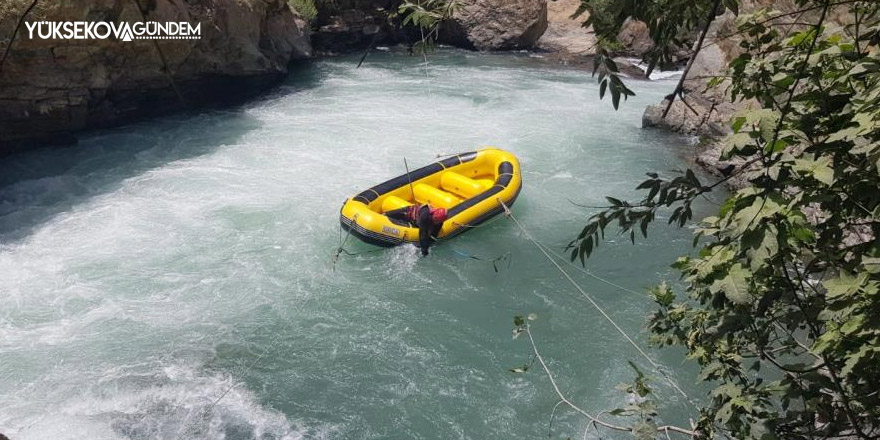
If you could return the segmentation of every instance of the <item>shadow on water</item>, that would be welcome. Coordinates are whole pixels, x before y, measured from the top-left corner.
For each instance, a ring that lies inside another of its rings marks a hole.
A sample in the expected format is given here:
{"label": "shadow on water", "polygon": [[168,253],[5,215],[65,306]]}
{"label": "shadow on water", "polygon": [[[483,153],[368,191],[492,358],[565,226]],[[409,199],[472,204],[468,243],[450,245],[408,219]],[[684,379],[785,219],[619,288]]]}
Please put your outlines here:
{"label": "shadow on water", "polygon": [[119,189],[125,180],[175,161],[194,158],[211,153],[219,147],[238,143],[247,133],[260,129],[262,122],[248,114],[246,109],[277,98],[320,86],[322,73],[314,63],[306,62],[291,67],[289,76],[279,85],[237,106],[210,110],[190,111],[114,128],[89,131],[80,134],[77,145],[61,147],[44,147],[0,158],[0,245],[11,244],[26,238],[37,228],[57,215],[93,198]]}

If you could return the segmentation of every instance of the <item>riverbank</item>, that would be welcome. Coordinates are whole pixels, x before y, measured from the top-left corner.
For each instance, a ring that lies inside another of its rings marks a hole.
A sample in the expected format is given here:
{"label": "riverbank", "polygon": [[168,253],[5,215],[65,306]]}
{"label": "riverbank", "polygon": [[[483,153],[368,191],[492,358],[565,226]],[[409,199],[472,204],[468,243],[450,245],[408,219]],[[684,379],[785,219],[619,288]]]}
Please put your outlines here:
{"label": "riverbank", "polygon": [[[40,6],[27,13],[27,23],[37,20],[176,21],[187,20],[205,32],[195,40],[138,40],[126,42],[113,38],[104,40],[40,40],[21,27],[0,72],[0,156],[43,145],[75,143],[81,130],[115,126],[179,111],[238,104],[276,86],[288,73],[289,67],[311,57],[372,50],[383,45],[412,44],[413,32],[390,24],[382,14],[394,6],[390,0],[373,0],[367,4],[341,3],[321,6],[309,24],[283,0],[251,3],[222,0],[210,10],[198,5],[183,6],[164,0],[141,5],[123,0],[108,0],[83,8],[59,5]],[[487,51],[518,49],[536,51],[534,56],[574,68],[591,70],[595,44],[590,30],[582,26],[585,16],[570,18],[579,3],[575,0],[523,0],[498,9],[489,0],[467,2],[443,31],[449,36],[440,39],[462,47]],[[11,36],[19,18],[27,12],[25,0],[11,0],[17,8],[0,13],[0,34]],[[618,63],[625,74],[637,80],[641,73],[627,62]]]}

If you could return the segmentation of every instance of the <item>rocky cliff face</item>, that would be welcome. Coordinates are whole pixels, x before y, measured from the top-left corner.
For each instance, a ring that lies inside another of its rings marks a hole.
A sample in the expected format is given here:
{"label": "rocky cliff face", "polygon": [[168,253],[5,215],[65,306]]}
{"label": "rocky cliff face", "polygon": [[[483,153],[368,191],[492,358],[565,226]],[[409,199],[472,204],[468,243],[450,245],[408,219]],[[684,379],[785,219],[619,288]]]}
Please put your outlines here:
{"label": "rocky cliff face", "polygon": [[318,12],[316,29],[312,36],[312,42],[316,52],[320,54],[334,54],[355,51],[361,51],[372,45],[394,44],[405,40],[403,33],[395,26],[388,22],[388,14],[396,11],[398,6],[401,2],[397,0],[337,0],[333,2],[317,2]]}
{"label": "rocky cliff face", "polygon": [[[488,51],[532,48],[547,28],[547,0],[457,0],[458,8],[452,19],[442,24],[439,36],[439,43],[473,50]],[[331,3],[318,3],[319,14],[312,39],[316,52],[322,54],[332,54],[363,50],[370,46],[396,44],[411,44],[421,39],[418,30],[413,27],[401,28],[399,24],[387,17],[396,12],[401,0],[338,0]],[[580,0],[562,0],[566,2],[576,2]]]}
{"label": "rocky cliff face", "polygon": [[628,18],[623,24],[617,36],[617,40],[625,47],[630,54],[640,57],[649,51],[654,47],[654,42],[651,37],[646,23],[641,21]]}
{"label": "rocky cliff face", "polygon": [[[730,62],[742,53],[739,44],[742,40],[737,32],[736,17],[728,11],[714,20],[710,26],[704,45],[698,54],[684,84],[686,104],[679,99],[675,99],[665,119],[661,115],[668,105],[668,100],[647,107],[643,115],[643,127],[658,127],[677,132],[697,135],[702,138],[696,152],[696,161],[710,171],[719,171],[737,164],[719,160],[722,147],[718,140],[730,132],[730,119],[738,111],[756,103],[745,101],[732,103],[726,93],[726,82],[715,88],[706,87],[712,77],[724,74]],[[741,8],[742,13],[748,13],[759,8],[771,7],[783,13],[799,10],[798,4],[792,0],[745,0]],[[852,19],[846,12],[846,4],[830,10],[826,23],[842,25]],[[816,22],[818,15],[817,9],[799,15],[798,21],[805,23]],[[733,182],[735,187],[744,182]]]}
{"label": "rocky cliff face", "polygon": [[459,0],[459,6],[450,21],[444,24],[440,37],[442,43],[483,51],[491,50],[530,49],[547,29],[547,0]]}
{"label": "rocky cliff face", "polygon": [[[233,102],[272,85],[285,75],[290,60],[312,56],[312,42],[320,53],[335,53],[362,50],[368,46],[413,41],[386,17],[398,7],[400,0],[340,0],[319,3],[314,36],[308,25],[291,10],[286,0],[58,0],[43,2],[27,16],[26,23],[78,21],[115,23],[182,22],[200,26],[200,39],[79,39],[42,39],[22,27],[0,72],[0,155],[31,144],[74,141],[73,133],[83,129],[116,125],[177,110]],[[460,6],[453,19],[443,25],[441,42],[478,50],[502,50],[531,48],[547,28],[547,0],[460,0]],[[18,20],[31,0],[0,0],[0,47],[5,47]],[[569,10],[578,0],[561,0]],[[572,28],[583,33],[577,22]]]}
{"label": "rocky cliff face", "polygon": [[588,56],[596,54],[597,44],[597,39],[591,27],[584,27],[583,23],[588,19],[589,14],[585,12],[576,18],[572,17],[577,11],[581,3],[581,0],[550,0],[547,5],[548,26],[544,33],[537,42],[536,47],[547,51],[578,56]]}
{"label": "rocky cliff face", "polygon": [[[164,22],[186,22],[200,25],[201,39],[141,40],[121,41],[114,38],[81,40],[41,39],[22,28],[0,73],[0,153],[7,152],[26,141],[56,140],[84,128],[114,125],[145,116],[161,114],[171,110],[225,102],[242,97],[273,83],[283,76],[291,59],[311,56],[311,49],[306,28],[283,0],[140,0],[141,12],[136,1],[129,0],[55,1],[34,11],[26,22],[47,21]],[[9,38],[20,13],[4,13],[0,19],[0,37]]]}
{"label": "rocky cliff face", "polygon": [[673,104],[665,119],[661,116],[669,101],[664,101],[656,105],[649,106],[643,116],[643,126],[668,128],[673,131],[698,135],[719,136],[727,132],[727,123],[730,117],[742,104],[733,105],[724,95],[724,87],[706,88],[709,78],[722,73],[732,59],[739,55],[738,39],[718,39],[736,32],[735,17],[732,13],[728,12],[716,18],[709,28],[704,46],[698,54],[684,84],[687,105],[677,99]]}

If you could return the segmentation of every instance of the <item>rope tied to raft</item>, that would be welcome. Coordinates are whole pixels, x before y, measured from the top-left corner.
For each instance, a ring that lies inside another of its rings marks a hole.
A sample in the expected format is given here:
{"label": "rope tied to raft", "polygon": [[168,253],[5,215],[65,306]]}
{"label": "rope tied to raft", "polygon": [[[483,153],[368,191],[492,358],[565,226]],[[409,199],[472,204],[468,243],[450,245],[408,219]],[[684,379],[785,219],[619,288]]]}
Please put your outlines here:
{"label": "rope tied to raft", "polygon": [[451,222],[455,225],[460,227],[472,229],[490,225],[502,217],[497,217],[477,224],[473,224],[460,223],[453,221]]}
{"label": "rope tied to raft", "polygon": [[515,223],[525,237],[535,245],[541,252],[558,270],[591,304],[623,337],[666,381],[694,407],[699,408],[696,404],[665,371],[613,320],[595,300],[580,287],[577,283],[551,256],[544,248],[514,216],[507,205],[498,197],[498,201],[504,209],[506,217]]}
{"label": "rope tied to raft", "polygon": [[478,261],[486,262],[491,264],[493,268],[495,273],[499,273],[499,269],[498,264],[506,262],[506,268],[509,269],[512,261],[512,253],[509,251],[493,259],[482,258],[475,255],[464,252],[452,247],[452,251],[456,254],[464,257]]}
{"label": "rope tied to raft", "polygon": [[340,223],[340,243],[338,248],[336,252],[332,258],[332,268],[334,272],[339,256],[344,252],[348,255],[352,255],[349,251],[345,250],[344,247],[348,239],[351,235],[351,231],[356,223],[359,214],[355,214],[348,227],[346,236],[343,240],[342,235],[342,226]]}
{"label": "rope tied to raft", "polygon": [[599,276],[595,274],[583,267],[577,265],[567,258],[552,250],[551,247],[544,243],[539,242],[539,244],[545,248],[545,250],[560,260],[581,272],[596,280],[623,291],[646,298],[650,298],[650,295],[643,292],[638,292]]}

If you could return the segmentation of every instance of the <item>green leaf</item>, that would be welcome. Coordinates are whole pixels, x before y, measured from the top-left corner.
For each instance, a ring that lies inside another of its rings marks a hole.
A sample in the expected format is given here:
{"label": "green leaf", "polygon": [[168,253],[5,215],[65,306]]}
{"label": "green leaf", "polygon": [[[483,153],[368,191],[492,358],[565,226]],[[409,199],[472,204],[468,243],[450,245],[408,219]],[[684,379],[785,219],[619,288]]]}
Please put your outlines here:
{"label": "green leaf", "polygon": [[732,224],[731,232],[735,235],[740,235],[745,234],[746,230],[760,224],[763,219],[770,217],[780,212],[784,207],[779,204],[769,196],[762,198],[756,198],[751,205],[736,212]]}
{"label": "green leaf", "polygon": [[721,157],[723,159],[728,159],[738,152],[743,151],[746,147],[753,146],[754,142],[751,136],[748,132],[738,132],[726,137],[724,141],[724,146],[722,150]]}
{"label": "green leaf", "polygon": [[728,423],[733,415],[733,408],[729,402],[722,405],[720,409],[717,412],[715,417],[718,422],[722,424]]}
{"label": "green leaf", "polygon": [[756,231],[756,237],[759,241],[746,253],[749,257],[749,266],[751,271],[757,271],[773,257],[777,255],[779,250],[778,242],[774,231],[768,228],[763,228]]}
{"label": "green leaf", "polygon": [[725,247],[712,248],[711,250],[708,250],[709,254],[706,259],[700,260],[696,263],[697,271],[697,275],[702,278],[703,278],[714,272],[718,267],[723,265],[729,261],[735,256],[734,252],[725,246]]}
{"label": "green leaf", "polygon": [[748,279],[751,278],[751,272],[745,270],[739,262],[730,267],[726,275],[721,279],[716,281],[711,285],[710,290],[714,292],[723,292],[730,301],[736,304],[746,304],[751,302],[752,298],[749,292]]}
{"label": "green leaf", "polygon": [[739,132],[746,121],[746,117],[742,116],[734,117],[731,128],[734,133],[739,133]]}
{"label": "green leaf", "polygon": [[794,83],[795,78],[786,72],[779,72],[771,78],[771,81],[778,87],[782,89],[786,89]]}
{"label": "green leaf", "polygon": [[880,257],[867,257],[862,259],[862,264],[865,268],[868,273],[875,274],[880,273]]}
{"label": "green leaf", "polygon": [[855,368],[861,363],[872,364],[871,358],[876,357],[877,353],[880,353],[880,347],[874,347],[866,345],[860,348],[856,353],[847,357],[841,372],[844,375],[848,375],[852,374]]}
{"label": "green leaf", "polygon": [[811,348],[811,351],[815,353],[820,353],[825,352],[836,346],[840,343],[842,336],[838,331],[834,330],[829,330],[820,336],[814,343]]}
{"label": "green leaf", "polygon": [[816,159],[812,159],[804,158],[795,160],[793,169],[798,172],[812,177],[817,180],[829,186],[833,184],[834,180],[834,171],[830,166],[831,158],[823,156]]}
{"label": "green leaf", "polygon": [[656,303],[663,307],[667,307],[671,306],[675,299],[675,294],[664,282],[657,286],[651,289],[651,293],[653,296]]}
{"label": "green leaf", "polygon": [[822,284],[827,290],[827,298],[832,299],[847,295],[851,295],[857,292],[865,279],[861,277],[855,277],[845,272],[841,272],[838,277],[823,281]]}
{"label": "green leaf", "polygon": [[812,27],[810,30],[797,33],[788,40],[788,46],[797,46],[805,43],[806,40],[811,39],[815,33]]}
{"label": "green leaf", "polygon": [[850,335],[860,330],[865,323],[867,319],[865,315],[860,314],[852,317],[845,322],[840,326],[840,332],[846,335]]}

